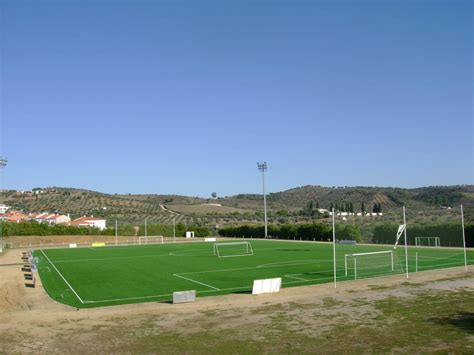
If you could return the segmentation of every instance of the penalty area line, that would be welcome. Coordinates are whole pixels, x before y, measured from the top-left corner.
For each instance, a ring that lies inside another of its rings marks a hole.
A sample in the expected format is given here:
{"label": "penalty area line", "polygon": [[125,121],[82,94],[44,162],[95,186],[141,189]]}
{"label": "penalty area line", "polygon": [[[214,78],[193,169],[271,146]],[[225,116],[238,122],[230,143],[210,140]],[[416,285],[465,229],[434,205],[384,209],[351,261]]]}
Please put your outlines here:
{"label": "penalty area line", "polygon": [[220,289],[216,287],[209,285],[193,279],[179,275],[180,274],[173,274],[173,276],[187,280],[191,282],[192,282],[208,287],[218,291],[220,291]]}
{"label": "penalty area line", "polygon": [[43,254],[50,264],[56,271],[58,274],[68,286],[70,289],[76,296],[83,305],[85,303],[78,294],[73,288],[63,275],[60,272],[54,264],[44,252],[43,250],[40,250],[42,254]]}
{"label": "penalty area line", "polygon": [[[292,275],[287,275],[289,274],[283,276],[289,278],[290,278],[303,281],[312,281],[301,277],[299,277]],[[298,275],[300,274],[295,274]]]}

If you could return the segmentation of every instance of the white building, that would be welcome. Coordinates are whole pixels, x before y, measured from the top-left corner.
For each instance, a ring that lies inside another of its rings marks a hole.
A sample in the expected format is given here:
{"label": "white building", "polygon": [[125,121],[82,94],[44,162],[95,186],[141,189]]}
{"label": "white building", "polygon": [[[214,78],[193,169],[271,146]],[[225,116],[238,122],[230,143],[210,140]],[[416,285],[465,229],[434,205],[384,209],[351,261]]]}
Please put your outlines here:
{"label": "white building", "polygon": [[69,215],[63,215],[52,213],[54,214],[48,213],[30,213],[28,217],[29,220],[33,220],[42,223],[44,222],[50,224],[64,224],[70,222],[71,219],[70,219]]}
{"label": "white building", "polygon": [[106,220],[104,219],[91,216],[90,217],[86,216],[84,216],[69,222],[69,225],[82,226],[92,227],[97,228],[100,230],[102,230],[106,229]]}
{"label": "white building", "polygon": [[11,207],[4,205],[6,204],[0,204],[0,214],[3,214],[7,212],[7,210]]}

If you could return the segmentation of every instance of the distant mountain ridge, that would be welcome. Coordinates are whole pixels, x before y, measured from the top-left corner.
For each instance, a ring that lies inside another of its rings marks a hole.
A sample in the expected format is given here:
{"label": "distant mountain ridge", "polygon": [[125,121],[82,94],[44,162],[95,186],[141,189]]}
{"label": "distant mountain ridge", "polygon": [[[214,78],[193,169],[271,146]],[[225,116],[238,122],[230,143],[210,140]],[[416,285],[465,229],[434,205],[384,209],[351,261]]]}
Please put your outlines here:
{"label": "distant mountain ridge", "polygon": [[[57,211],[77,216],[92,214],[104,217],[110,220],[116,219],[133,223],[142,221],[146,218],[152,223],[169,223],[175,218],[184,223],[229,223],[235,220],[259,220],[262,207],[262,194],[240,194],[233,196],[221,197],[217,199],[176,195],[144,194],[108,194],[84,189],[53,187],[47,188],[35,188],[33,193],[10,190],[0,192],[0,201],[14,208],[27,212]],[[396,209],[403,205],[413,209],[438,209],[444,206],[454,206],[463,203],[468,211],[474,208],[474,185],[442,186],[433,186],[407,189],[390,187],[326,187],[314,185],[308,185],[279,192],[269,193],[267,197],[269,212],[286,210],[292,213],[311,204],[320,208],[330,208],[331,204],[352,204],[355,210],[360,210],[362,202],[367,210],[371,210],[374,204],[380,204],[384,212]],[[222,210],[215,206],[210,209],[209,204],[222,204]],[[194,206],[191,210],[185,206]]]}

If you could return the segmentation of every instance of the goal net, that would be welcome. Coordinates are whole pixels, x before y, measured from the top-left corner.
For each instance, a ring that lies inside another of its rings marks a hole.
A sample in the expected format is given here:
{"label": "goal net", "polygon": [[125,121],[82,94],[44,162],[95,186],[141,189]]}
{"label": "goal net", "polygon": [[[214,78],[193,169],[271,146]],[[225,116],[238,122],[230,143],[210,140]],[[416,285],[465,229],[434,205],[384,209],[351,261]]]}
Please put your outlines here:
{"label": "goal net", "polygon": [[425,246],[436,247],[440,247],[440,238],[438,237],[415,237],[415,245],[418,246]]}
{"label": "goal net", "polygon": [[369,277],[380,276],[393,273],[398,273],[403,271],[402,265],[397,255],[396,250],[383,250],[385,251],[380,251],[360,253],[345,254],[344,267],[345,265],[345,276],[353,276],[354,279]]}
{"label": "goal net", "polygon": [[218,256],[219,258],[224,257],[252,256],[253,254],[253,250],[250,242],[245,241],[243,242],[236,242],[218,243],[214,243],[214,255]]}
{"label": "goal net", "polygon": [[142,236],[138,238],[138,243],[139,245],[150,244],[162,244],[164,243],[164,239],[163,236],[159,235],[161,236]]}

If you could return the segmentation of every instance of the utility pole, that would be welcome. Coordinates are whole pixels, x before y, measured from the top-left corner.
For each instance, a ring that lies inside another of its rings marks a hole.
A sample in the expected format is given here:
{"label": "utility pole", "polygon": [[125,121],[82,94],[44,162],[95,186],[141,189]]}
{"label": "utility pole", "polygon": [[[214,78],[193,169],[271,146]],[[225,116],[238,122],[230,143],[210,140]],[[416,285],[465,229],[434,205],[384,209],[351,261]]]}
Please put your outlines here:
{"label": "utility pole", "polygon": [[262,163],[257,163],[258,170],[262,172],[262,183],[263,191],[264,211],[264,222],[265,234],[265,238],[268,238],[267,216],[266,198],[265,187],[265,171],[268,169],[266,161]]}

